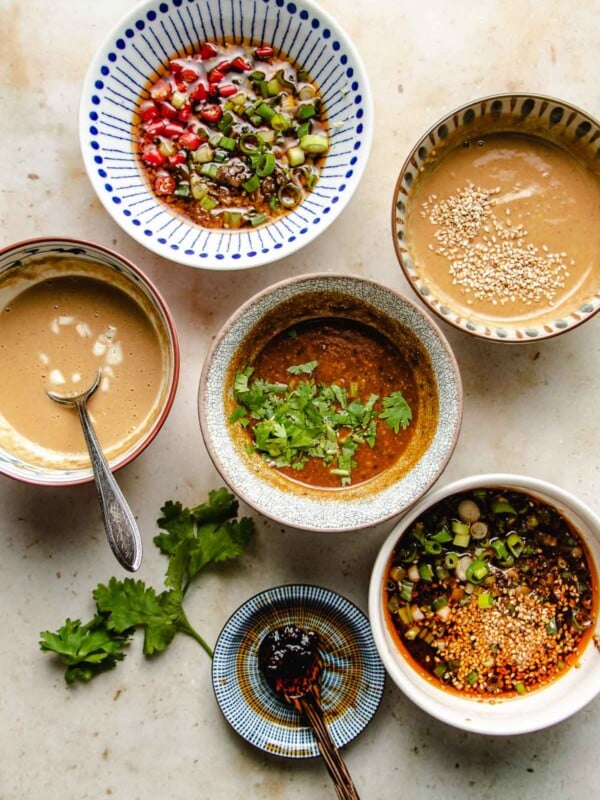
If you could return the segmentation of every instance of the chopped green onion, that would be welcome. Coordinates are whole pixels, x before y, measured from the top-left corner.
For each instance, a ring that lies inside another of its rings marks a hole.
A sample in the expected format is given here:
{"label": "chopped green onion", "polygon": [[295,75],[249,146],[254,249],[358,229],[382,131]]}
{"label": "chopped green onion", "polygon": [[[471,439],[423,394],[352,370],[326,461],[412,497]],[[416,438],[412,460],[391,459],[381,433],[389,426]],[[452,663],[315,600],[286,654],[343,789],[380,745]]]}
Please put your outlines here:
{"label": "chopped green onion", "polygon": [[187,182],[180,182],[175,189],[173,193],[175,196],[182,197],[190,197],[190,184]]}
{"label": "chopped green onion", "polygon": [[289,163],[291,167],[299,166],[303,164],[305,160],[305,154],[303,150],[299,147],[290,147],[287,151],[286,155]]}
{"label": "chopped green onion", "polygon": [[436,665],[434,669],[434,674],[438,677],[440,678],[444,676],[448,669],[447,665],[443,663]]}
{"label": "chopped green onion", "polygon": [[205,184],[200,177],[200,176],[193,172],[190,176],[190,188],[192,196],[195,200],[200,200],[207,192],[207,188]]}
{"label": "chopped green onion", "polygon": [[407,604],[406,606],[402,606],[398,609],[397,613],[402,622],[406,625],[410,625],[412,621],[412,616],[409,608]]}
{"label": "chopped green onion", "polygon": [[453,544],[458,547],[467,548],[469,544],[470,540],[470,533],[457,533],[453,539]]}
{"label": "chopped green onion", "polygon": [[275,156],[272,153],[268,152],[261,155],[259,162],[256,168],[256,174],[261,178],[268,176],[274,171],[276,164]]}
{"label": "chopped green onion", "polygon": [[472,686],[477,682],[478,678],[478,672],[474,670],[473,670],[466,676],[466,680],[469,685]]}
{"label": "chopped green onion", "polygon": [[304,121],[316,115],[316,107],[312,104],[307,104],[305,105],[300,105],[296,113],[296,118],[300,120]]}
{"label": "chopped green onion", "polygon": [[228,228],[239,228],[242,224],[244,219],[244,215],[240,212],[233,211],[229,210],[225,210],[223,215],[224,223]]}
{"label": "chopped green onion", "polygon": [[430,539],[425,541],[424,545],[424,549],[427,554],[434,555],[439,555],[442,551],[442,547],[441,543],[432,539]]}
{"label": "chopped green onion", "polygon": [[480,592],[477,597],[478,601],[478,607],[482,609],[488,608],[493,606],[494,600],[493,596],[488,592]]}
{"label": "chopped green onion", "polygon": [[202,165],[200,170],[200,174],[214,179],[216,177],[218,170],[218,165],[215,163],[206,163]]}
{"label": "chopped green onion", "polygon": [[199,203],[202,208],[208,211],[212,210],[218,205],[218,201],[214,198],[207,194],[205,194],[201,199]]}
{"label": "chopped green onion", "polygon": [[521,695],[526,693],[526,689],[524,685],[520,682],[514,683],[514,687],[518,694],[522,694]]}
{"label": "chopped green onion", "polygon": [[433,571],[431,565],[426,562],[418,565],[418,571],[420,576],[422,580],[428,581],[432,581],[433,577]]}
{"label": "chopped green onion", "polygon": [[469,566],[466,571],[467,580],[473,583],[480,583],[489,573],[489,569],[485,561],[479,560],[474,560]]}
{"label": "chopped green onion", "polygon": [[261,118],[268,122],[270,122],[276,114],[275,110],[267,104],[262,101],[256,109],[256,114]]}
{"label": "chopped green onion", "polygon": [[518,558],[521,554],[525,545],[524,541],[519,535],[515,533],[510,533],[507,538],[506,543],[510,551],[515,558]]}
{"label": "chopped green onion", "polygon": [[290,126],[290,122],[288,118],[284,115],[280,113],[276,113],[268,120],[273,130],[278,131],[283,131],[287,130]]}
{"label": "chopped green onion", "polygon": [[433,600],[432,605],[432,610],[436,611],[446,606],[447,606],[447,598],[443,595]]}
{"label": "chopped green onion", "polygon": [[552,636],[554,636],[558,633],[558,629],[557,622],[555,617],[552,617],[547,623],[545,627],[546,633]]}
{"label": "chopped green onion", "polygon": [[196,150],[191,152],[191,158],[194,163],[207,163],[213,160],[213,150],[209,143],[205,142]]}
{"label": "chopped green onion", "polygon": [[458,564],[459,558],[456,553],[447,553],[444,560],[445,566],[449,569],[455,569]]}
{"label": "chopped green onion", "polygon": [[249,220],[252,226],[256,227],[266,221],[268,217],[263,213],[259,213],[261,214],[256,214],[250,217]]}
{"label": "chopped green onion", "polygon": [[452,541],[452,535],[448,532],[447,528],[444,527],[432,536],[432,539],[440,543],[447,543]]}
{"label": "chopped green onion", "polygon": [[219,143],[219,147],[220,147],[226,150],[231,151],[235,150],[236,144],[235,139],[226,136],[222,136]]}
{"label": "chopped green onion", "polygon": [[516,515],[518,513],[514,508],[505,498],[499,498],[491,504],[491,509],[494,514],[512,514]]}
{"label": "chopped green onion", "polygon": [[260,186],[260,179],[257,175],[253,175],[253,176],[243,183],[242,187],[246,192],[251,193],[257,190]]}
{"label": "chopped green onion", "polygon": [[299,146],[306,152],[312,154],[324,154],[329,148],[329,144],[327,138],[321,135],[313,135],[309,134],[304,136],[300,139]]}
{"label": "chopped green onion", "polygon": [[408,602],[412,599],[413,587],[413,582],[409,580],[402,580],[400,587],[400,598]]}
{"label": "chopped green onion", "polygon": [[302,192],[296,184],[290,182],[279,190],[278,196],[280,201],[283,206],[289,209],[300,203],[302,199]]}

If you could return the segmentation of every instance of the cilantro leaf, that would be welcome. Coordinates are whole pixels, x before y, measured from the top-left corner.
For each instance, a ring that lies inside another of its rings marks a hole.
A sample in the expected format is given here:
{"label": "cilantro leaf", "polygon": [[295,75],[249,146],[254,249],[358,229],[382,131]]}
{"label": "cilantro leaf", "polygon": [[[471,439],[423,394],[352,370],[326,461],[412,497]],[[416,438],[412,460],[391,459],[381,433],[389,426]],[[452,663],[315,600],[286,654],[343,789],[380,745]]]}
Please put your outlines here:
{"label": "cilantro leaf", "polygon": [[164,651],[179,631],[195,639],[212,658],[212,650],[187,619],[183,606],[183,599],[191,582],[202,568],[211,563],[218,563],[238,557],[242,553],[254,530],[254,522],[249,518],[236,519],[239,505],[234,495],[223,487],[209,493],[208,501],[191,509],[185,507],[179,502],[167,501],[161,509],[162,516],[157,522],[163,531],[153,539],[159,550],[169,558],[165,580],[166,588],[160,593],[140,580],[111,578],[107,584],[98,584],[93,592],[97,610],[95,617],[84,626],[79,620],[67,620],[57,632],[43,631],[39,642],[42,652],[55,652],[66,666],[65,679],[69,685],[76,680],[87,681],[101,672],[111,669],[125,657],[124,648],[137,627],[144,631],[143,652],[147,657]]}
{"label": "cilantro leaf", "polygon": [[287,371],[294,375],[305,374],[310,374],[314,371],[318,364],[319,363],[315,360],[298,365],[294,365],[287,368]]}
{"label": "cilantro leaf", "polygon": [[96,615],[91,621],[82,626],[81,621],[67,618],[64,625],[55,632],[45,631],[41,632],[39,645],[43,652],[55,652],[66,666],[65,679],[68,684],[72,684],[76,679],[86,682],[96,675],[115,667],[118,661],[123,660],[125,654],[123,650],[134,631],[130,629],[119,632],[109,631],[105,626],[104,616]]}
{"label": "cilantro leaf", "polygon": [[155,652],[162,652],[172,640],[177,631],[181,615],[181,597],[179,593],[171,592],[163,592],[158,595],[152,587],[146,587],[143,581],[127,578],[121,581],[111,578],[107,586],[99,584],[93,592],[93,596],[99,611],[107,616],[107,628],[120,633],[134,627],[145,628],[144,645],[143,651],[147,655],[151,655]]}
{"label": "cilantro leaf", "polygon": [[396,391],[383,399],[383,406],[384,410],[379,413],[379,418],[385,421],[388,426],[397,434],[400,428],[406,429],[412,420],[412,412],[410,407],[400,391]]}

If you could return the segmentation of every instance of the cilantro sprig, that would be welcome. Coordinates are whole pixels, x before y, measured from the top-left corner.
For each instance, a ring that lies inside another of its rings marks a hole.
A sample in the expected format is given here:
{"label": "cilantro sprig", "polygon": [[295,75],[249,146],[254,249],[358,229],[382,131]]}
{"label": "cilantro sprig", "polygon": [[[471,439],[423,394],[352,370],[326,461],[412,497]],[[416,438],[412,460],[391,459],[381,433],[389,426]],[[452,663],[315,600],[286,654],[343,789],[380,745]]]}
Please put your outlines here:
{"label": "cilantro sprig", "polygon": [[178,632],[186,634],[196,640],[211,658],[212,649],[190,623],[183,608],[183,600],[192,582],[206,565],[234,559],[242,553],[254,531],[254,522],[249,518],[237,519],[238,500],[223,487],[209,493],[208,502],[189,509],[178,502],[168,501],[161,509],[162,516],[157,523],[161,531],[153,540],[156,545],[168,558],[164,589],[158,592],[140,580],[111,578],[106,585],[98,584],[92,592],[97,614],[87,623],[69,619],[56,632],[42,631],[39,645],[43,652],[55,652],[66,666],[65,679],[68,685],[78,680],[87,682],[97,675],[113,668],[125,657],[127,645],[138,628],[144,631],[143,652],[147,657],[164,651]]}
{"label": "cilantro sprig", "polygon": [[293,376],[289,383],[273,383],[259,378],[251,380],[254,370],[251,365],[237,373],[234,380],[233,395],[238,405],[230,417],[230,423],[237,422],[250,430],[252,441],[248,449],[259,453],[272,466],[301,470],[310,458],[318,458],[328,465],[332,474],[339,476],[342,486],[351,483],[351,474],[356,465],[355,455],[360,444],[367,443],[371,448],[375,445],[378,420],[382,420],[396,433],[407,428],[412,419],[412,412],[401,392],[397,390],[381,400],[382,410],[375,412],[375,405],[380,398],[373,393],[364,401],[358,395],[355,387],[347,389],[336,384],[327,385],[315,381],[313,374],[318,365],[316,360],[292,366],[286,370]]}

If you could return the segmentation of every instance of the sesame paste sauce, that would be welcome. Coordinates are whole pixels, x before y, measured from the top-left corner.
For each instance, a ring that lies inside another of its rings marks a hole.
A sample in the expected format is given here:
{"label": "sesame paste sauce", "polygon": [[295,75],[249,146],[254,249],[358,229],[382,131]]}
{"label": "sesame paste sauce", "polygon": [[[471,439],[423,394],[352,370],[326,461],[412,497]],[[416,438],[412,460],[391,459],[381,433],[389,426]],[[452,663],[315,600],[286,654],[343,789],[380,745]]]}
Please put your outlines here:
{"label": "sesame paste sauce", "polygon": [[508,132],[485,135],[451,145],[435,165],[425,166],[412,195],[406,217],[406,238],[413,263],[422,280],[434,284],[436,296],[467,316],[474,314],[498,322],[533,318],[550,308],[554,318],[592,296],[598,281],[600,242],[600,174],[572,153],[538,136]]}
{"label": "sesame paste sauce", "polygon": [[110,277],[96,278],[74,273],[83,268],[94,274],[87,262],[82,266],[75,259],[52,259],[53,278],[29,283],[9,301],[0,312],[0,441],[7,450],[23,454],[35,462],[62,469],[89,465],[89,457],[75,408],[59,405],[46,395],[46,389],[62,394],[75,394],[90,386],[100,369],[100,385],[88,402],[89,412],[101,445],[108,458],[114,457],[133,445],[155,420],[164,388],[162,348],[157,331],[148,314],[130,294],[110,282]]}
{"label": "sesame paste sauce", "polygon": [[558,678],[570,667],[575,666],[593,631],[598,611],[598,588],[590,556],[580,535],[555,508],[524,492],[499,489],[478,489],[446,498],[421,515],[403,535],[391,555],[383,596],[387,625],[398,648],[427,680],[445,689],[468,696],[489,699],[526,694]]}

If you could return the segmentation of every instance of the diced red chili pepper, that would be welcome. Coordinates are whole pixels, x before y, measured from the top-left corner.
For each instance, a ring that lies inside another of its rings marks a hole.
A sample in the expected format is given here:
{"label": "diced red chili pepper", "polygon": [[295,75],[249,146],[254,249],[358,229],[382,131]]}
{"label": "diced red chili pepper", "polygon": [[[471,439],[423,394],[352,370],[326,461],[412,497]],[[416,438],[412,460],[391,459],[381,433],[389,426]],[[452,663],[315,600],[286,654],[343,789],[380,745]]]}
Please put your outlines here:
{"label": "diced red chili pepper", "polygon": [[171,72],[175,75],[181,72],[183,65],[181,61],[182,60],[174,59],[170,61],[169,66]]}
{"label": "diced red chili pepper", "polygon": [[220,106],[216,104],[210,104],[204,106],[200,111],[200,115],[202,119],[209,123],[214,123],[218,122],[222,118],[223,112]]}
{"label": "diced red chili pepper", "polygon": [[238,92],[238,88],[233,84],[221,84],[219,87],[219,93],[221,97],[228,97],[232,96]]}
{"label": "diced red chili pepper", "polygon": [[207,141],[208,135],[205,129],[202,125],[198,119],[192,119],[188,125],[187,130],[192,132],[196,134],[200,137],[202,141]]}
{"label": "diced red chili pepper", "polygon": [[224,73],[226,73],[231,70],[231,62],[228,60],[223,60],[216,65],[216,68],[220,71]]}
{"label": "diced red chili pepper", "polygon": [[176,166],[180,164],[185,163],[187,159],[184,153],[180,151],[168,157],[168,163],[172,166]]}
{"label": "diced red chili pepper", "polygon": [[209,83],[218,83],[225,78],[225,74],[223,71],[216,67],[208,73],[208,79]]}
{"label": "diced red chili pepper", "polygon": [[156,120],[145,126],[145,133],[152,137],[158,136],[164,132],[166,124],[166,120],[161,118]]}
{"label": "diced red chili pepper", "polygon": [[180,76],[181,80],[190,83],[198,79],[199,75],[198,71],[190,66],[185,66],[181,71]]}
{"label": "diced red chili pepper", "polygon": [[154,188],[156,194],[164,196],[172,194],[176,187],[176,182],[174,177],[167,173],[161,173],[155,177]]}
{"label": "diced red chili pepper", "polygon": [[150,92],[151,97],[155,100],[159,101],[163,100],[167,100],[172,94],[172,88],[170,82],[164,79],[160,79],[151,87]]}
{"label": "diced red chili pepper", "polygon": [[172,104],[167,101],[162,101],[159,105],[161,116],[165,119],[169,120],[175,118],[178,112],[178,111]]}
{"label": "diced red chili pepper", "polygon": [[178,141],[179,145],[184,148],[188,150],[196,150],[199,146],[201,142],[201,137],[191,131],[187,131],[182,135],[181,135]]}
{"label": "diced red chili pepper", "polygon": [[178,92],[183,93],[187,92],[188,86],[184,81],[179,81],[175,82],[175,88]]}
{"label": "diced red chili pepper", "polygon": [[148,100],[141,103],[139,111],[140,116],[142,121],[146,122],[150,122],[157,118],[159,114],[158,108],[153,100]]}
{"label": "diced red chili pepper", "polygon": [[202,82],[198,82],[198,83],[192,90],[189,95],[190,100],[194,101],[198,101],[202,102],[206,100],[207,96],[207,90],[205,86]]}
{"label": "diced red chili pepper", "polygon": [[248,71],[252,69],[252,66],[247,60],[240,56],[238,56],[232,60],[231,64],[231,68],[237,71],[243,72],[244,71]]}
{"label": "diced red chili pepper", "polygon": [[202,59],[205,60],[213,58],[218,54],[218,48],[213,44],[207,41],[201,48],[199,54]]}
{"label": "diced red chili pepper", "polygon": [[273,47],[269,46],[262,46],[255,49],[255,56],[259,59],[268,59],[272,57],[274,53]]}
{"label": "diced red chili pepper", "polygon": [[177,115],[177,119],[182,122],[187,122],[190,120],[192,111],[191,104],[187,103],[180,108]]}
{"label": "diced red chili pepper", "polygon": [[207,92],[208,97],[214,101],[220,97],[219,92],[219,86],[216,82],[209,85]]}
{"label": "diced red chili pepper", "polygon": [[166,161],[166,157],[160,152],[156,146],[153,145],[148,148],[142,153],[142,160],[146,163],[153,166],[162,166]]}
{"label": "diced red chili pepper", "polygon": [[184,133],[185,129],[183,125],[173,122],[167,122],[164,129],[164,134],[168,137],[176,139]]}

